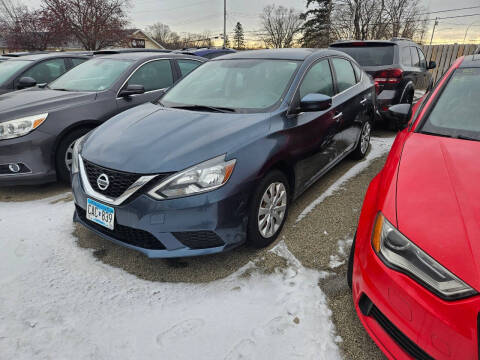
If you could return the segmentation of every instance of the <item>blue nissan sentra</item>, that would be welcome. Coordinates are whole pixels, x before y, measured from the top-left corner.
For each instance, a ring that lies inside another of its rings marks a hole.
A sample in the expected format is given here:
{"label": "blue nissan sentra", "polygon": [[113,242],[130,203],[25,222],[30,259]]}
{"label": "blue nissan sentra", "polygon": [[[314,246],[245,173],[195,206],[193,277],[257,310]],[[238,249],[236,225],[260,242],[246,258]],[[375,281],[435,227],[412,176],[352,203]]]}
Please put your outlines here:
{"label": "blue nissan sentra", "polygon": [[375,112],[375,86],[354,60],[346,54],[332,50],[304,49],[272,50],[246,51],[220,57],[202,65],[170,89],[159,102],[145,104],[117,115],[76,142],[73,149],[72,184],[76,207],[74,220],[103,237],[121,245],[140,251],[150,257],[178,257],[202,255],[226,251],[246,242],[255,247],[265,247],[277,238],[284,224],[292,201],[347,155],[361,160],[369,149],[371,125]]}

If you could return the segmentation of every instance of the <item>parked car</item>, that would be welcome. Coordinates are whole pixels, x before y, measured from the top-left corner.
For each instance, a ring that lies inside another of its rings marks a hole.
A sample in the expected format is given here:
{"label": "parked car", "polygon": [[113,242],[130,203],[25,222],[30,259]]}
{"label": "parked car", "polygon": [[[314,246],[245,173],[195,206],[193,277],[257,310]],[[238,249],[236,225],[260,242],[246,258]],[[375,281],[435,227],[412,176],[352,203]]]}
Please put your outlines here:
{"label": "parked car", "polygon": [[107,49],[97,50],[92,53],[95,55],[102,55],[115,54],[128,53],[135,52],[135,53],[139,52],[160,53],[167,53],[172,52],[172,50],[164,49],[158,49],[138,48],[115,48],[111,49]]}
{"label": "parked car", "polygon": [[236,53],[236,50],[227,48],[191,48],[189,49],[178,50],[175,52],[179,52],[185,54],[203,57],[204,58],[211,59],[224,55],[229,54]]}
{"label": "parked car", "polygon": [[35,86],[37,84],[46,84],[56,79],[74,67],[91,58],[82,54],[64,53],[37,53],[28,55],[20,55],[12,57],[7,56],[10,60],[0,62],[0,95],[17,90]]}
{"label": "parked car", "polygon": [[429,69],[433,69],[437,66],[434,61],[427,62],[422,49],[413,40],[393,38],[389,41],[343,41],[332,44],[330,48],[342,51],[352,56],[375,81],[377,88],[377,106],[380,118],[388,123],[391,128],[399,129],[395,119],[389,116],[388,110],[391,105],[402,103],[412,103],[420,98],[433,87],[433,80]]}
{"label": "parked car", "polygon": [[[399,359],[409,358],[422,359],[478,359],[480,288],[479,246],[480,230],[480,190],[478,183],[480,172],[477,159],[480,154],[480,104],[478,100],[480,89],[480,62],[469,56],[457,60],[431,93],[413,109],[413,116],[408,127],[397,136],[383,169],[372,181],[367,191],[349,261],[348,280],[353,287],[353,299],[358,316],[372,338],[388,357]],[[392,114],[402,120],[409,119],[410,104],[399,104],[391,107]]]}
{"label": "parked car", "polygon": [[232,249],[248,240],[253,246],[260,247],[270,244],[279,234],[287,216],[290,203],[336,164],[348,155],[358,159],[364,157],[368,150],[375,95],[374,84],[350,56],[337,51],[304,49],[285,49],[241,52],[210,60],[170,89],[159,103],[150,103],[118,115],[75,143],[72,183],[76,206],[75,220],[105,238],[153,257],[179,257],[209,254]]}
{"label": "parked car", "polygon": [[142,52],[130,52],[113,55],[98,56],[78,66],[47,86],[18,91],[0,97],[0,165],[0,185],[29,184],[44,183],[57,180],[70,181],[69,169],[72,158],[72,148],[74,141],[111,117],[127,109],[159,98],[166,88],[204,62],[203,59],[186,55]]}

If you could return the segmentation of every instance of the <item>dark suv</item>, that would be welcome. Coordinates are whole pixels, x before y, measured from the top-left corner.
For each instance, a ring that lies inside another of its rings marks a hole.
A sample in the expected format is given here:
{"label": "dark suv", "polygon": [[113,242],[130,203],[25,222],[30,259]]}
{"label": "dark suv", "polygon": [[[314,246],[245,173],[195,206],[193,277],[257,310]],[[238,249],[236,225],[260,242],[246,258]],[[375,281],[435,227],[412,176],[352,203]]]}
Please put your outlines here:
{"label": "dark suv", "polygon": [[388,110],[391,105],[402,103],[412,103],[420,98],[433,87],[432,76],[428,70],[436,67],[435,62],[431,61],[427,64],[425,56],[419,45],[410,40],[395,38],[391,40],[349,41],[343,41],[332,44],[331,48],[342,51],[353,57],[374,80],[377,88],[377,108],[381,119],[387,122],[391,128],[398,128],[396,121],[388,116]]}

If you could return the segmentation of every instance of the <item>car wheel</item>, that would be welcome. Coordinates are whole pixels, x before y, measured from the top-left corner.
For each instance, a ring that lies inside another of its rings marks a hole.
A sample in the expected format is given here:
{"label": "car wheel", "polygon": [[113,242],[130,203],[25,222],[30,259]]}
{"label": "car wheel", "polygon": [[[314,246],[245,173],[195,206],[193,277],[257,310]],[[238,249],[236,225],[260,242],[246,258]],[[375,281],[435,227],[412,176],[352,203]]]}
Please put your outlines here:
{"label": "car wheel", "polygon": [[370,121],[366,121],[363,125],[358,143],[353,151],[351,155],[352,158],[358,160],[363,159],[366,155],[370,146],[371,133],[372,127]]}
{"label": "car wheel", "polygon": [[350,251],[348,262],[347,275],[347,283],[350,289],[351,290],[352,290],[353,278],[353,266],[354,258],[355,244],[356,234],[355,234]]}
{"label": "car wheel", "polygon": [[90,131],[92,129],[86,128],[82,128],[73,131],[64,136],[58,145],[57,150],[55,156],[57,176],[57,179],[62,182],[70,182],[70,170],[72,162],[73,148],[75,141]]}
{"label": "car wheel", "polygon": [[286,176],[281,172],[276,170],[271,172],[261,181],[256,190],[252,199],[250,206],[248,228],[248,243],[254,247],[259,248],[265,247],[274,242],[278,236],[282,229],[288,214],[288,209],[290,198],[289,186]]}

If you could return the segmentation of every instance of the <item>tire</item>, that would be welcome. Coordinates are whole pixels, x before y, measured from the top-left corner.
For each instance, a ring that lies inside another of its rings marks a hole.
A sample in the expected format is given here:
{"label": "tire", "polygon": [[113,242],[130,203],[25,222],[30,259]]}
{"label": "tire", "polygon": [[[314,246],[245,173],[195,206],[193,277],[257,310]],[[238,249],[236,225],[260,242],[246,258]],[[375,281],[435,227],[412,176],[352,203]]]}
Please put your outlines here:
{"label": "tire", "polygon": [[347,275],[347,283],[350,289],[351,290],[352,290],[353,278],[353,269],[355,246],[356,234],[355,234],[350,251],[348,262]]}
{"label": "tire", "polygon": [[87,133],[92,129],[89,128],[81,128],[72,131],[66,134],[61,140],[57,147],[55,155],[55,162],[57,174],[57,179],[61,182],[67,183],[70,182],[70,168],[67,164],[67,157],[71,152],[74,142],[81,137]]}
{"label": "tire", "polygon": [[351,158],[358,160],[359,160],[363,159],[366,155],[370,147],[370,142],[372,126],[370,121],[366,121],[362,126],[360,137],[359,141],[355,148],[351,154]]}
{"label": "tire", "polygon": [[[247,233],[248,240],[248,244],[255,248],[262,248],[268,246],[276,240],[282,229],[288,215],[289,203],[291,199],[288,180],[284,174],[278,170],[274,170],[265,176],[256,189],[252,198],[249,208],[249,217]],[[279,210],[275,211],[275,207],[268,209],[268,204],[265,200],[273,196],[274,203],[278,204],[277,209],[283,209],[283,216]],[[267,210],[265,215],[261,214],[260,208]],[[280,197],[274,192],[279,191]],[[271,215],[276,213],[276,217]]]}

